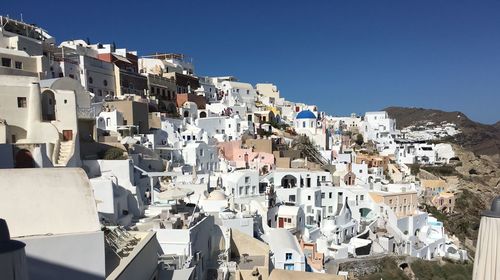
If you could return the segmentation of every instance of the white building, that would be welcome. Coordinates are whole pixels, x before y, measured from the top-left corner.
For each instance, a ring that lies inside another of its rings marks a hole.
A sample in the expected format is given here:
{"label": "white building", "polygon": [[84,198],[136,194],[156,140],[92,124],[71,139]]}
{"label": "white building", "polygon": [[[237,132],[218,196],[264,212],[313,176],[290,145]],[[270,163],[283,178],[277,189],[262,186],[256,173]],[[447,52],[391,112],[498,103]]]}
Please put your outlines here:
{"label": "white building", "polygon": [[227,195],[236,198],[255,196],[259,195],[259,175],[258,170],[243,169],[241,170],[236,170],[232,172],[228,173],[221,173],[220,176],[222,179],[222,184],[224,188]]}
{"label": "white building", "polygon": [[375,142],[379,151],[388,150],[384,152],[387,154],[393,154],[396,147],[395,141],[396,135],[399,133],[396,129],[396,123],[394,119],[390,119],[386,111],[380,111],[378,112],[366,112],[363,121],[360,125],[360,132],[363,136],[365,142],[371,140]]}
{"label": "white building", "polygon": [[94,195],[85,172],[81,169],[73,168],[33,168],[31,169],[20,169],[0,170],[0,189],[3,194],[0,198],[0,213],[10,227],[10,233],[11,237],[26,244],[27,267],[30,279],[104,279],[106,274],[105,267],[105,248],[104,235],[99,222]]}
{"label": "white building", "polygon": [[309,110],[305,110],[298,113],[295,118],[293,123],[295,130],[298,134],[302,134],[307,136],[312,142],[322,150],[328,150],[331,145],[329,136],[328,132],[325,128],[325,123],[321,120],[319,120],[316,114]]}
{"label": "white building", "polygon": [[298,271],[305,271],[305,257],[303,252],[297,240],[288,230],[284,229],[273,229],[267,234],[261,237],[270,245],[270,249],[273,254],[271,258],[275,269],[280,269]]}

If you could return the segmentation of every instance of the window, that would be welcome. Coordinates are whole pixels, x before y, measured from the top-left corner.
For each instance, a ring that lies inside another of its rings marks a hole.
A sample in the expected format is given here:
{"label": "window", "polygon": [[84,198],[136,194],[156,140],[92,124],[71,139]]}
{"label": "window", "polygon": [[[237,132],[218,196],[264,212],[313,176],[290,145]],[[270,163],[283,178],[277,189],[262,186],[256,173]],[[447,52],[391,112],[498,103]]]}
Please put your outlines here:
{"label": "window", "polygon": [[89,92],[94,93],[94,89],[93,88],[89,88]]}
{"label": "window", "polygon": [[204,151],[205,150],[201,149],[200,148],[199,153],[200,156],[204,156]]}
{"label": "window", "polygon": [[291,260],[292,258],[292,253],[286,253],[285,256],[285,260]]}
{"label": "window", "polygon": [[22,69],[23,67],[23,66],[22,62],[19,61],[15,61],[15,68],[18,69]]}
{"label": "window", "polygon": [[332,206],[328,206],[328,211],[329,213],[333,213],[333,207]]}
{"label": "window", "polygon": [[94,78],[90,77],[88,79],[89,84],[92,84],[93,83],[93,79]]}
{"label": "window", "polygon": [[245,183],[249,183],[250,182],[250,178],[251,177],[247,176],[245,178]]}
{"label": "window", "polygon": [[360,200],[364,200],[364,195],[360,195]]}
{"label": "window", "polygon": [[311,200],[311,196],[309,194],[308,198],[309,202]]}
{"label": "window", "polygon": [[295,202],[295,197],[296,199],[295,195],[289,195],[289,201],[294,202]]}
{"label": "window", "polygon": [[11,67],[11,59],[9,58],[2,58],[2,66],[5,67]]}
{"label": "window", "polygon": [[321,198],[324,199],[325,197],[325,193],[323,191],[321,194]]}
{"label": "window", "polygon": [[103,83],[104,86],[108,86],[108,84],[107,80],[104,80]]}
{"label": "window", "polygon": [[284,269],[287,270],[293,270],[291,271],[295,270],[294,268],[294,264],[284,264]]}
{"label": "window", "polygon": [[18,97],[17,100],[18,108],[26,108],[27,106],[27,101],[26,97]]}
{"label": "window", "polygon": [[332,196],[332,192],[329,192],[329,197],[331,200]]}
{"label": "window", "polygon": [[102,91],[100,88],[98,91],[98,95],[101,96],[102,96]]}

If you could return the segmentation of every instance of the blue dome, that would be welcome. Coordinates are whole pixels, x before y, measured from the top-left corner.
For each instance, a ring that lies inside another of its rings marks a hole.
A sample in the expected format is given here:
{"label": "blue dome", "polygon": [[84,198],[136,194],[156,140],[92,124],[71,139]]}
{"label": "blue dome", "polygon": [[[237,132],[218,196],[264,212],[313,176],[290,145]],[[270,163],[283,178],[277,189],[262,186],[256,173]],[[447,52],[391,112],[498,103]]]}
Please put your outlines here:
{"label": "blue dome", "polygon": [[299,112],[296,117],[296,119],[316,119],[316,117],[314,113],[309,110],[306,110]]}

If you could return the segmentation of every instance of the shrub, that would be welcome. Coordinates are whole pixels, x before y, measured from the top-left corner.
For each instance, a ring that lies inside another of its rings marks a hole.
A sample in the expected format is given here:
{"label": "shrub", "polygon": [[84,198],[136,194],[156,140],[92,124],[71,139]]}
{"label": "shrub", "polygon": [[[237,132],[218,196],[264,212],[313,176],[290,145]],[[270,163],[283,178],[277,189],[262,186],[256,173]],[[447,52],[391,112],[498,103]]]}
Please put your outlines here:
{"label": "shrub", "polygon": [[126,156],[124,156],[124,150],[114,147],[109,149],[104,153],[103,159],[108,160],[119,160],[126,159]]}
{"label": "shrub", "polygon": [[413,165],[412,164],[410,170],[412,175],[417,176],[420,171],[420,166],[416,164]]}

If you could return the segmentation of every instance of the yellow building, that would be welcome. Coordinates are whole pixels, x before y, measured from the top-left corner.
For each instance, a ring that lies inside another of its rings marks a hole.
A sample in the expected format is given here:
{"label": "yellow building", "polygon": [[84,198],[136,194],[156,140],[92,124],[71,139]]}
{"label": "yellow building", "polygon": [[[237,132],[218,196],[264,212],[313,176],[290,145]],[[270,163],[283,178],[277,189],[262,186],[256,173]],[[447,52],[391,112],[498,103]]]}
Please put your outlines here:
{"label": "yellow building", "polygon": [[424,180],[424,179],[419,182],[421,182],[421,186],[424,191],[425,196],[435,196],[443,192],[447,191],[447,186],[446,181],[440,179]]}

